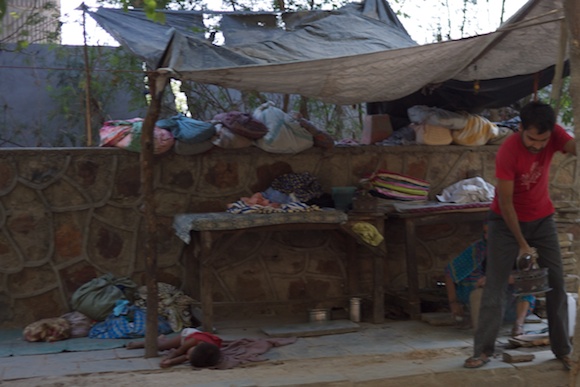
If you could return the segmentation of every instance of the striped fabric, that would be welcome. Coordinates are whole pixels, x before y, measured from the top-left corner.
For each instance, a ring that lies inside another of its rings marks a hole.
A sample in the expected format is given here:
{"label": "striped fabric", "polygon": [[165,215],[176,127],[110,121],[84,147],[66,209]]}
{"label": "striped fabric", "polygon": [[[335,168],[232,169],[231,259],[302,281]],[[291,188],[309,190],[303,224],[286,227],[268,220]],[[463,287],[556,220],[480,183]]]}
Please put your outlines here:
{"label": "striped fabric", "polygon": [[380,198],[410,201],[427,200],[429,192],[430,183],[424,180],[405,175],[383,170],[378,170],[368,177],[372,185],[371,194]]}

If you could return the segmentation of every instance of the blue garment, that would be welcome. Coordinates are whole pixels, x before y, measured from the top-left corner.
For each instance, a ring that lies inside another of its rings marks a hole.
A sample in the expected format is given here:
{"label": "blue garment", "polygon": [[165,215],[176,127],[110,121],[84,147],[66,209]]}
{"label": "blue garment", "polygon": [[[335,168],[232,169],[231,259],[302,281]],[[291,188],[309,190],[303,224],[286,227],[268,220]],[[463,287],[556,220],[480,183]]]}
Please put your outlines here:
{"label": "blue garment", "polygon": [[158,120],[155,125],[156,126],[170,131],[176,140],[189,144],[196,143],[201,143],[209,140],[216,134],[215,125],[209,122],[199,121],[188,117],[180,113],[180,114],[166,119]]}
{"label": "blue garment", "polygon": [[[487,250],[487,242],[484,237],[472,244],[462,252],[450,263],[446,266],[446,272],[452,279],[456,287],[456,294],[458,301],[465,305],[469,305],[470,293],[477,287],[477,281],[485,276],[484,262],[486,258]],[[508,285],[506,292],[506,296],[507,302],[505,312],[505,321],[511,322],[515,320],[515,309],[514,307],[516,302],[526,301],[529,303],[528,316],[532,313],[535,307],[536,298],[532,295],[513,297],[514,289],[513,285]]]}
{"label": "blue garment", "polygon": [[[88,335],[90,338],[113,339],[144,337],[146,329],[146,310],[138,307],[120,303],[117,306],[114,312],[109,315],[104,321],[97,323],[91,327]],[[174,331],[168,321],[162,317],[158,317],[158,334],[168,334]]]}
{"label": "blue garment", "polygon": [[262,192],[263,197],[274,203],[285,204],[290,203],[293,201],[290,195],[281,192],[274,189],[270,187],[266,189],[266,190]]}
{"label": "blue garment", "polygon": [[450,263],[446,266],[446,273],[449,274],[455,284],[458,301],[465,305],[469,305],[469,298],[470,294],[476,287],[477,281],[481,278],[485,276],[483,265],[485,258],[487,245],[486,240],[482,238],[472,244],[462,252]]}

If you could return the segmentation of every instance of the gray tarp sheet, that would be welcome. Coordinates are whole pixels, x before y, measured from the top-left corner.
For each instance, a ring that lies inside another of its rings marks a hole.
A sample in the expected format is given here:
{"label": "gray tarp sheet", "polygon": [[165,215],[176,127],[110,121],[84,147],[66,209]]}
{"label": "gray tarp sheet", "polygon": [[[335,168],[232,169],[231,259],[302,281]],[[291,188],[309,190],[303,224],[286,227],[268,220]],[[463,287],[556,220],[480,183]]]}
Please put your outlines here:
{"label": "gray tarp sheet", "polygon": [[[280,14],[214,12],[221,18],[225,44],[216,46],[202,36],[201,12],[166,11],[167,22],[162,25],[148,20],[141,11],[134,10],[127,12],[118,9],[100,8],[89,14],[111,35],[153,69],[170,68],[177,79],[189,80],[243,90],[297,94],[336,104],[348,104],[379,101],[394,101],[418,93],[427,94],[446,82],[467,82],[517,78],[545,71],[556,64],[558,52],[561,20],[563,16],[562,0],[531,0],[495,32],[469,38],[419,46],[411,39],[385,0],[367,0],[363,3],[351,3],[336,11],[306,11]],[[539,86],[545,86],[550,80],[544,76]],[[286,29],[279,29],[282,22]]]}

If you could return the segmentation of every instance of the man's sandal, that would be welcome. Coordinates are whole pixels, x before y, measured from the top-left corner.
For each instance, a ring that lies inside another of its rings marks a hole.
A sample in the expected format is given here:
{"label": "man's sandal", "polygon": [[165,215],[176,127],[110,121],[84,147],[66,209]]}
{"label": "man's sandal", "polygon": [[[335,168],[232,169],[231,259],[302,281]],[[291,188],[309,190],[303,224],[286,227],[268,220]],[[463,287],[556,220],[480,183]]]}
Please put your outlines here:
{"label": "man's sandal", "polygon": [[567,370],[571,370],[572,368],[572,360],[570,356],[568,355],[565,355],[561,356],[557,356],[557,359],[559,359]]}
{"label": "man's sandal", "polygon": [[522,324],[514,324],[511,331],[511,337],[514,337],[522,335],[525,333],[524,330],[524,325]]}
{"label": "man's sandal", "polygon": [[486,364],[490,362],[490,358],[485,355],[482,355],[478,357],[471,357],[467,359],[464,363],[464,367],[467,368],[479,368]]}

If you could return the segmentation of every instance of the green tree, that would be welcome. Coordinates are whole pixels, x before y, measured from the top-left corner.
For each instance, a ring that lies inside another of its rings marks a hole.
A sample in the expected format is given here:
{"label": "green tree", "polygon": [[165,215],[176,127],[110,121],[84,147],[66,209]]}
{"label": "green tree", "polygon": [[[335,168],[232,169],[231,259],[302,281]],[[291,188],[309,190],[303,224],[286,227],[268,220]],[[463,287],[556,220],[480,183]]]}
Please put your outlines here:
{"label": "green tree", "polygon": [[56,3],[52,1],[36,0],[32,2],[32,6],[22,12],[14,11],[8,12],[9,9],[6,0],[0,0],[0,49],[6,49],[5,43],[17,43],[17,49],[22,49],[33,43],[57,43],[60,36],[60,29],[61,25],[59,19],[60,15],[60,11]]}
{"label": "green tree", "polygon": [[[63,71],[55,70],[51,72],[49,76],[52,85],[48,90],[56,103],[57,107],[48,118],[52,119],[57,117],[67,126],[73,128],[81,128],[86,126],[86,117],[90,117],[90,125],[93,129],[100,128],[105,121],[112,119],[107,113],[113,100],[112,96],[119,90],[123,90],[130,95],[129,101],[131,110],[137,110],[146,106],[145,93],[145,84],[143,80],[143,74],[139,72],[141,62],[122,48],[104,47],[87,47],[87,64],[79,46],[77,53],[72,53],[73,47],[55,47],[56,57],[63,67],[76,70]],[[69,136],[69,141],[80,147],[88,143],[86,135],[82,136]],[[86,104],[87,70],[91,72],[90,83],[90,101]],[[98,130],[93,130],[90,143],[99,144]],[[91,114],[86,114],[88,106]]]}

